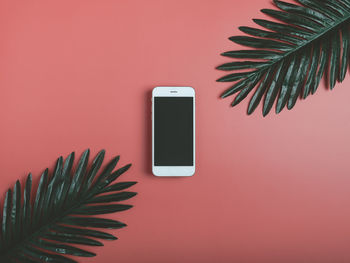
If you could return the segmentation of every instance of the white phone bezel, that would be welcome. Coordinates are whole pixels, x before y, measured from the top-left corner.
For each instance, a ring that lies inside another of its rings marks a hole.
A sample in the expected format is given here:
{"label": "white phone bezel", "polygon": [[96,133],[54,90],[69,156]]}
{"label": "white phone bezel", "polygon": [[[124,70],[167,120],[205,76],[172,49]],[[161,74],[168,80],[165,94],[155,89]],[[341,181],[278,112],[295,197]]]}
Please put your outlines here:
{"label": "white phone bezel", "polygon": [[[192,176],[195,172],[195,112],[195,90],[191,87],[155,87],[152,92],[152,171],[155,176]],[[154,163],[154,97],[193,97],[193,166],[155,166]]]}

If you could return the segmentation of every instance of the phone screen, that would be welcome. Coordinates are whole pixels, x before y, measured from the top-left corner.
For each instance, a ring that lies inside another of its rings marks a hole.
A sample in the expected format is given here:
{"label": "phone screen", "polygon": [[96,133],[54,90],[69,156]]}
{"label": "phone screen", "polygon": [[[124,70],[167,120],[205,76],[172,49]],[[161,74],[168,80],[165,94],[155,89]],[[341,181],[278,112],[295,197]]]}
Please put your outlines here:
{"label": "phone screen", "polygon": [[154,97],[154,166],[193,166],[193,131],[193,97]]}

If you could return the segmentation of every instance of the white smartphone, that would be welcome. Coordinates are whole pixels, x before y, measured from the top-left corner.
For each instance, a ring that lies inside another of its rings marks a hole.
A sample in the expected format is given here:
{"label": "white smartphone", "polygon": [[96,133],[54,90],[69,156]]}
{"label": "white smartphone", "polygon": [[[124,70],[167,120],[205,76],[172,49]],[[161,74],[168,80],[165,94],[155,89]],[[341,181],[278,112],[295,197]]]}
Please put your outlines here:
{"label": "white smartphone", "polygon": [[152,171],[155,176],[192,176],[195,172],[195,90],[191,87],[154,87],[152,94]]}

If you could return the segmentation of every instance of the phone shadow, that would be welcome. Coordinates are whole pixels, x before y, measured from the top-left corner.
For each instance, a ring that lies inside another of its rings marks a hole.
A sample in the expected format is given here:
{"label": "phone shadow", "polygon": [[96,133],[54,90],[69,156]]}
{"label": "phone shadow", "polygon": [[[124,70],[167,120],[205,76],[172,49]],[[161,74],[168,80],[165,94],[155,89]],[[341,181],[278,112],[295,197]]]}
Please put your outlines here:
{"label": "phone shadow", "polygon": [[144,148],[144,165],[143,163],[144,172],[148,175],[153,176],[152,171],[152,113],[151,109],[152,105],[152,90],[151,88],[145,93],[144,108],[144,114],[145,116],[144,121],[144,126],[145,130],[144,135],[144,143],[145,141]]}

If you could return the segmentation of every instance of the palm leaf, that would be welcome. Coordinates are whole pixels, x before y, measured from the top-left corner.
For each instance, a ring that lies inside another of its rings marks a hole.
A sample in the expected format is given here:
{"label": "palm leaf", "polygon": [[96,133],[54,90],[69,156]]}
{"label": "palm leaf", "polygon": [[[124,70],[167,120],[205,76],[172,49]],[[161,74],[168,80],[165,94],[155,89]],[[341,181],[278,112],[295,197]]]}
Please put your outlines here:
{"label": "palm leaf", "polygon": [[130,199],[137,194],[133,192],[123,191],[137,182],[125,182],[113,183],[118,177],[129,169],[131,163],[113,172],[119,160],[119,156],[112,159],[101,172],[99,172],[105,155],[104,149],[96,156],[90,168],[88,168],[90,150],[86,150],[82,155],[74,172],[73,170],[74,152],[69,155],[64,162],[62,156],[57,160],[55,168],[51,174],[47,168],[42,174],[35,192],[32,192],[32,174],[28,175],[24,188],[23,195],[21,195],[21,185],[18,180],[13,189],[9,189],[6,194],[3,206],[2,223],[0,239],[0,262],[78,262],[65,255],[85,257],[91,257],[96,255],[84,249],[76,247],[73,245],[103,246],[101,242],[95,239],[112,240],[118,239],[111,234],[91,228],[101,228],[118,229],[127,225],[118,221],[93,216],[128,210],[132,205],[122,204],[118,202]]}
{"label": "palm leaf", "polygon": [[251,27],[239,27],[241,31],[249,35],[229,37],[232,42],[255,49],[231,51],[221,54],[226,57],[240,59],[240,61],[228,62],[216,68],[220,70],[234,72],[217,80],[219,82],[236,82],[221,95],[222,99],[236,94],[231,106],[236,105],[246,98],[248,94],[253,93],[248,108],[248,114],[252,114],[263,99],[263,116],[267,115],[275,103],[277,114],[285,108],[292,109],[299,97],[305,98],[316,92],[322,77],[326,76],[327,83],[332,90],[336,83],[344,80],[348,68],[350,47],[350,0],[295,0],[296,3],[290,3],[274,0],[275,4],[280,10],[262,9],[262,12],[277,20],[278,22],[261,19],[252,20],[263,29],[259,29]]}

